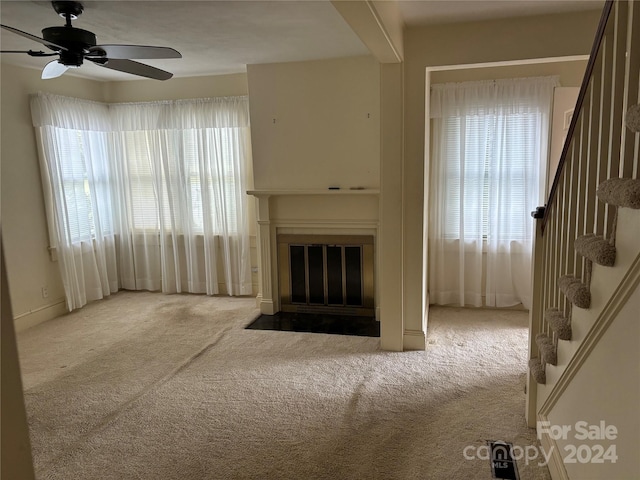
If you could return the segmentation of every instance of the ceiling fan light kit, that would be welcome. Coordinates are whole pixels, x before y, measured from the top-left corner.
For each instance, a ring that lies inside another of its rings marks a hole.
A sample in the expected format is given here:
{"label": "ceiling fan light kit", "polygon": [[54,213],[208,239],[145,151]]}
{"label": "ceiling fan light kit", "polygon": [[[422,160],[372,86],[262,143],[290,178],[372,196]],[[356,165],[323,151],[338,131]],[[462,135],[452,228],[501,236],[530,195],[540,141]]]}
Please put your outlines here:
{"label": "ceiling fan light kit", "polygon": [[65,18],[65,25],[48,27],[42,30],[42,38],[30,34],[6,25],[0,25],[3,29],[38,42],[55,52],[51,54],[42,52],[26,51],[5,51],[1,53],[26,53],[31,56],[44,56],[59,55],[59,59],[49,62],[42,71],[42,79],[49,79],[59,77],[69,68],[79,68],[86,59],[102,67],[152,79],[166,80],[172,77],[172,73],[141,63],[131,59],[155,59],[182,58],[181,54],[174,49],[167,47],[136,45],[97,45],[96,35],[92,32],[71,26],[71,21],[76,19],[82,14],[84,7],[81,2],[71,1],[51,1],[53,8],[61,17]]}

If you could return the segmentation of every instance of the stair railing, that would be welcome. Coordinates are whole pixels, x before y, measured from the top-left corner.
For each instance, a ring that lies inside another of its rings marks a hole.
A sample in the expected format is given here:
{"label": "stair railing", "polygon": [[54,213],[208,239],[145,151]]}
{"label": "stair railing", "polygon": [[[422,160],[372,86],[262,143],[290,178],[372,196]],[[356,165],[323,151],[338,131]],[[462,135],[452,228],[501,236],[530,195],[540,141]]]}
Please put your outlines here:
{"label": "stair railing", "polygon": [[[546,205],[531,213],[536,220],[536,234],[533,256],[533,298],[530,313],[530,335],[529,358],[536,358],[539,354],[535,339],[536,334],[545,333],[557,343],[543,313],[550,308],[557,308],[568,318],[571,306],[558,288],[558,277],[569,274],[589,285],[590,270],[585,259],[579,256],[573,248],[574,240],[581,235],[593,232],[610,239],[614,232],[615,208],[598,201],[596,195],[597,185],[610,178],[638,178],[638,136],[626,131],[623,124],[624,114],[629,106],[639,103],[640,49],[640,2],[617,0],[609,0],[605,4],[558,166]],[[528,375],[527,416],[529,426],[536,427],[536,382]]]}

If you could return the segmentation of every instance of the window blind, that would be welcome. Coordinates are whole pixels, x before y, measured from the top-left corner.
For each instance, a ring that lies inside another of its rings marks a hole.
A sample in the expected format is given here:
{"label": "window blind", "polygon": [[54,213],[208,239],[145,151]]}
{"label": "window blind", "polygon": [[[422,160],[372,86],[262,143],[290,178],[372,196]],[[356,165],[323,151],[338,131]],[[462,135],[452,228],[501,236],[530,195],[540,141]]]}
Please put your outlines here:
{"label": "window blind", "polygon": [[[446,167],[446,191],[448,208],[445,223],[445,234],[447,238],[476,238],[480,236],[487,238],[490,234],[489,224],[492,213],[499,208],[508,208],[511,215],[520,218],[526,216],[532,193],[528,186],[527,178],[534,174],[539,158],[535,135],[537,126],[541,120],[541,111],[509,114],[503,116],[493,113],[482,115],[448,117],[443,121],[444,137],[448,146],[443,155]],[[526,234],[521,221],[496,223],[497,233],[501,238],[507,235],[514,239],[524,239]],[[504,198],[493,203],[489,194],[492,187],[492,169],[498,170],[502,178],[508,179],[509,188],[500,190]],[[502,147],[509,155],[500,158],[501,163],[496,163],[491,154],[499,141]],[[476,214],[461,215],[464,211]]]}

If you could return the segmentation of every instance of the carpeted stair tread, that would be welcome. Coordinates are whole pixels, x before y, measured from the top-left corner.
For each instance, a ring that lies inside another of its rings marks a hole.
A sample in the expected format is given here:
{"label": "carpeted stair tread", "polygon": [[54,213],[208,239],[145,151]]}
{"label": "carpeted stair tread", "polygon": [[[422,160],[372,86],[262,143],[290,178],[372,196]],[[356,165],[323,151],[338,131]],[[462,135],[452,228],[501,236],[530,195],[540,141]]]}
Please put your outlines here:
{"label": "carpeted stair tread", "polygon": [[610,244],[609,241],[600,236],[593,234],[587,234],[577,238],[574,243],[574,247],[577,252],[584,257],[600,265],[607,266],[613,266],[616,258],[616,250],[615,246]]}
{"label": "carpeted stair tread", "polygon": [[557,351],[552,339],[548,335],[544,333],[540,333],[536,335],[536,343],[538,347],[540,354],[541,360],[545,363],[553,365],[557,365]]}
{"label": "carpeted stair tread", "polygon": [[570,302],[578,307],[586,309],[590,307],[591,296],[587,285],[583,284],[580,280],[571,275],[564,275],[558,279],[558,286]]}
{"label": "carpeted stair tread", "polygon": [[560,340],[571,340],[572,335],[571,322],[569,318],[564,317],[562,313],[558,309],[552,308],[545,311],[545,319]]}
{"label": "carpeted stair tread", "polygon": [[613,205],[623,207],[635,209],[640,209],[640,179],[620,178],[614,178],[604,181],[599,185],[596,193],[598,197],[602,202]]}
{"label": "carpeted stair tread", "polygon": [[638,104],[630,107],[627,111],[625,117],[625,124],[629,130],[636,133],[640,132],[640,104]]}
{"label": "carpeted stair tread", "polygon": [[530,359],[528,363],[531,375],[535,379],[538,384],[546,384],[546,375],[544,366],[537,357]]}

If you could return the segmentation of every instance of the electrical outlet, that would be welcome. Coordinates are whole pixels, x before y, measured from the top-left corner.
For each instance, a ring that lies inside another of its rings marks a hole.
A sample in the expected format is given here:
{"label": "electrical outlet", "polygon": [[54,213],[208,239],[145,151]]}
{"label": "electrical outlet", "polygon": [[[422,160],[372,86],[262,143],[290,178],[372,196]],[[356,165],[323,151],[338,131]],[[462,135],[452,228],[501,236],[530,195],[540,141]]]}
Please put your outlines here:
{"label": "electrical outlet", "polygon": [[41,288],[42,298],[48,298],[48,287],[45,286]]}

